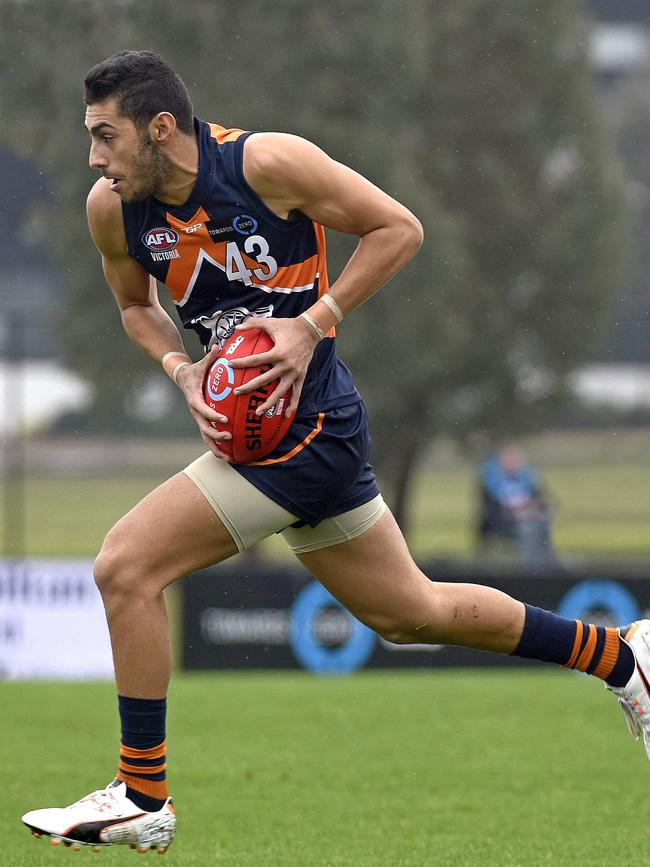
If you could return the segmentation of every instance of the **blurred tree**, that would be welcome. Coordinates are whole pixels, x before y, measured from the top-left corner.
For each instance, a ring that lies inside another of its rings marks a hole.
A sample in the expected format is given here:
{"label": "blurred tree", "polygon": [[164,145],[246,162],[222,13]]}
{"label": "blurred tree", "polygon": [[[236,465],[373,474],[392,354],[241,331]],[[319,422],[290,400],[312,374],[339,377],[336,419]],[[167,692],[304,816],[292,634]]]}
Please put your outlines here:
{"label": "blurred tree", "polygon": [[[420,15],[416,3],[403,6],[400,27],[408,37],[393,40],[383,68],[386,80],[374,90],[378,104],[396,87],[400,92],[386,113],[391,141],[386,153],[383,183],[421,214],[436,219],[416,202],[425,199],[446,215],[447,244],[425,219],[429,241],[411,269],[358,316],[365,336],[351,347],[358,333],[346,328],[341,343],[353,361],[360,360],[379,321],[392,323],[381,330],[390,363],[360,366],[358,381],[373,411],[377,455],[386,454],[392,471],[394,505],[401,514],[409,476],[427,439],[445,431],[464,441],[479,432],[484,442],[536,428],[548,421],[564,391],[564,374],[589,356],[620,285],[625,231],[619,169],[600,121],[585,56],[586,32],[574,5],[563,2],[504,4],[495,0],[436,4],[436,15]],[[394,304],[395,290],[413,304],[407,322],[419,324],[412,337],[390,329],[403,308]],[[381,103],[372,112],[378,120],[383,116]]]}
{"label": "blurred tree", "polygon": [[627,196],[633,216],[631,228],[632,246],[635,255],[630,265],[629,278],[620,289],[615,320],[608,326],[598,357],[616,361],[639,362],[650,362],[650,249],[648,238],[650,234],[650,162],[648,158],[648,143],[650,139],[650,64],[635,69],[634,74],[613,80],[603,90],[603,102],[618,143],[618,148],[629,175]]}
{"label": "blurred tree", "polygon": [[[119,317],[111,306],[83,220],[83,202],[93,176],[85,167],[87,142],[82,127],[82,78],[93,62],[126,47],[149,47],[161,52],[188,82],[198,115],[227,125],[293,131],[309,137],[410,206],[424,223],[428,240],[414,263],[340,329],[342,355],[350,361],[373,416],[376,464],[388,485],[393,508],[404,523],[407,487],[424,445],[442,431],[464,441],[478,431],[492,437],[541,424],[562,392],[564,374],[586,357],[618,285],[623,234],[616,165],[598,119],[585,57],[585,32],[575,2],[523,0],[514,5],[496,0],[402,0],[364,0],[309,4],[295,0],[216,4],[210,0],[161,6],[153,1],[49,0],[47,17],[39,0],[0,0],[3,18],[0,46],[4,122],[0,136],[15,148],[34,155],[56,179],[60,215],[50,242],[58,247],[70,279],[63,328],[70,362],[102,386],[96,417],[113,423],[130,392],[150,365],[119,336]],[[333,238],[332,254],[338,268],[352,249],[348,239]]]}

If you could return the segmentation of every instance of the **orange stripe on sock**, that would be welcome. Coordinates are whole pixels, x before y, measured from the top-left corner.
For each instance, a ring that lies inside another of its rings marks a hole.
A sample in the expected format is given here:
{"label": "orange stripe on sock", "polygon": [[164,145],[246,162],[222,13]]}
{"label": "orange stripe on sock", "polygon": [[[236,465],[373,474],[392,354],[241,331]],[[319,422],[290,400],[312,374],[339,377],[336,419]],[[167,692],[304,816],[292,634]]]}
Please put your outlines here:
{"label": "orange stripe on sock", "polygon": [[162,758],[166,752],[166,741],[163,741],[162,743],[154,747],[147,749],[140,749],[129,747],[123,744],[120,745],[120,752],[125,758],[134,759],[149,759]]}
{"label": "orange stripe on sock", "polygon": [[127,774],[156,774],[166,770],[167,766],[166,761],[156,766],[144,766],[132,765],[122,761],[120,761],[119,766],[120,771]]}
{"label": "orange stripe on sock", "polygon": [[168,796],[167,780],[159,781],[153,781],[146,780],[126,774],[119,771],[117,775],[117,779],[126,783],[128,787],[140,793],[152,798],[159,800],[165,800]]}
{"label": "orange stripe on sock", "polygon": [[589,633],[586,643],[575,665],[576,669],[585,672],[592,662],[597,643],[597,630],[595,626],[590,624],[588,627]]}
{"label": "orange stripe on sock", "polygon": [[568,668],[574,668],[582,643],[583,631],[583,623],[576,619],[576,631],[573,648],[570,656],[568,660],[564,665]]}
{"label": "orange stripe on sock", "polygon": [[605,642],[601,658],[593,672],[593,675],[601,679],[606,680],[611,673],[619,657],[620,651],[620,642],[618,630],[614,628],[606,628],[605,633]]}

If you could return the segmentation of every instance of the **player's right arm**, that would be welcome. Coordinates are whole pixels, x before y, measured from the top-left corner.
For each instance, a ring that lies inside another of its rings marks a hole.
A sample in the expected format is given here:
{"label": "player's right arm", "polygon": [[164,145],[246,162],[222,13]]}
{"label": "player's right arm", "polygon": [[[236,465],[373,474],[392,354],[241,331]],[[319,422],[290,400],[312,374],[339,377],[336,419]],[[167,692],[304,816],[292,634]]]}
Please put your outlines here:
{"label": "player's right arm", "polygon": [[[176,326],[159,302],[155,280],[128,253],[120,199],[110,188],[110,182],[102,178],[92,188],[87,201],[87,217],[92,238],[101,254],[104,273],[119,309],[125,331],[133,342],[152,359],[161,365],[164,356],[170,353],[179,353],[166,359],[164,366],[168,376],[181,361],[191,362]],[[217,448],[217,443],[230,438],[230,434],[218,432],[209,422],[226,422],[225,417],[211,409],[202,398],[202,384],[205,373],[213,358],[213,352],[196,364],[190,363],[178,370],[177,381],[185,396],[191,413],[199,428],[203,441],[216,456],[225,457]]]}

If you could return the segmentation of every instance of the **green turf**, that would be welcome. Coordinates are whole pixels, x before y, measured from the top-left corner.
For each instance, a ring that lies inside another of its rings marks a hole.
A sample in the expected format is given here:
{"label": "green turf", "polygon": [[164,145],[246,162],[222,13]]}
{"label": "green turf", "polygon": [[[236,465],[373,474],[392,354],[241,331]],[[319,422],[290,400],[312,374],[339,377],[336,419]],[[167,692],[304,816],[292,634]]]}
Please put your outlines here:
{"label": "green turf", "polygon": [[[151,490],[165,479],[164,474],[139,476],[126,472],[109,474],[104,473],[72,474],[65,476],[28,476],[24,493],[24,552],[27,556],[38,557],[56,556],[90,557],[96,554],[106,533],[115,522]],[[2,556],[13,555],[14,551],[5,542]],[[7,519],[0,505],[0,527]]]}
{"label": "green turf", "polygon": [[[497,671],[444,673],[431,671],[361,674],[341,679],[319,679],[300,673],[176,676],[172,683],[169,734],[170,777],[179,815],[179,836],[162,863],[170,867],[477,867],[650,864],[645,810],[650,772],[641,746],[627,737],[623,717],[600,683],[565,671]],[[76,854],[32,839],[17,819],[23,809],[69,801],[107,781],[113,768],[117,733],[112,685],[1,683],[2,731],[0,743],[2,839],[1,867],[46,867],[80,863],[139,864],[141,856],[115,846],[96,857],[89,849]]]}

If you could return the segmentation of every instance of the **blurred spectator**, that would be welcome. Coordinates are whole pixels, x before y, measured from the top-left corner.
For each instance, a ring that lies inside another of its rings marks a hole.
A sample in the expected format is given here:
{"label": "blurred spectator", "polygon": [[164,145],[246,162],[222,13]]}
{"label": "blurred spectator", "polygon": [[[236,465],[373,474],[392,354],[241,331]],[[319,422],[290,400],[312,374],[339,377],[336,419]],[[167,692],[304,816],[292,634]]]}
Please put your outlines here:
{"label": "blurred spectator", "polygon": [[520,563],[527,567],[548,566],[556,561],[551,540],[551,509],[543,494],[535,472],[527,463],[521,449],[511,444],[506,444],[483,462],[481,470],[481,510],[479,526],[479,541],[483,543],[493,538],[511,539],[516,545]]}

